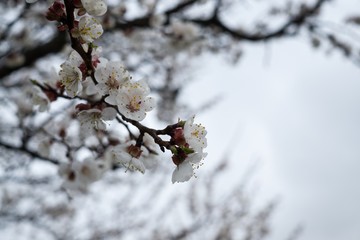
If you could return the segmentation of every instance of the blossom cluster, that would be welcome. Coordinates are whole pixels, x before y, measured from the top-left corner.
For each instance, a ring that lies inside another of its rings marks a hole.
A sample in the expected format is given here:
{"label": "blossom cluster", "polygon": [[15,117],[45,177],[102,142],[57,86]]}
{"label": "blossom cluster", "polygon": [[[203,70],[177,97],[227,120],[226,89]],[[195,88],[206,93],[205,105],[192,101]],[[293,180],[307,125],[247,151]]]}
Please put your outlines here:
{"label": "blossom cluster", "polygon": [[92,183],[100,179],[103,172],[101,170],[101,165],[98,165],[96,161],[92,158],[88,158],[82,161],[74,161],[70,163],[64,163],[59,166],[59,174],[64,180],[62,186],[67,189],[71,190],[75,190],[85,192],[87,191],[87,187]]}
{"label": "blossom cluster", "polygon": [[207,132],[204,127],[200,124],[195,124],[194,121],[195,116],[186,121],[183,127],[176,128],[173,133],[171,141],[173,142],[176,147],[173,151],[174,153],[173,158],[172,156],[173,161],[177,166],[173,173],[172,178],[173,183],[177,182],[181,182],[188,181],[194,174],[194,168],[198,168],[201,164],[201,160],[205,158],[207,154],[204,150],[205,147],[207,147],[207,141],[206,136]]}
{"label": "blossom cluster", "polygon": [[[61,69],[59,73],[59,82],[68,96],[73,98],[82,94],[85,86],[93,90],[84,94],[96,93],[103,97],[105,102],[111,106],[116,106],[118,110],[125,117],[132,120],[141,121],[146,117],[146,113],[154,109],[155,107],[155,100],[151,97],[147,96],[150,94],[150,89],[145,80],[134,81],[121,62],[115,61],[109,61],[104,58],[97,59],[96,55],[93,63],[95,70],[94,76],[96,80],[96,85],[92,80],[92,76],[87,76],[87,72],[88,70],[79,54],[74,50],[70,55],[69,59],[61,65]],[[116,117],[114,114],[110,114],[114,118],[109,118],[106,120],[112,120]]]}
{"label": "blossom cluster", "polygon": [[[49,21],[59,21],[61,31],[67,29],[71,37],[74,49],[65,62],[60,65],[60,70],[54,83],[42,85],[35,81],[36,87],[32,94],[34,105],[39,105],[39,111],[45,111],[49,109],[49,104],[59,97],[70,99],[78,99],[82,102],[76,105],[76,117],[80,124],[82,130],[90,132],[97,131],[107,132],[107,122],[115,120],[123,125],[131,124],[137,128],[139,132],[137,136],[131,133],[128,127],[130,138],[122,142],[108,143],[104,150],[99,156],[87,158],[80,162],[69,155],[69,163],[60,164],[59,174],[64,178],[63,186],[68,189],[73,189],[85,191],[88,185],[101,178],[105,170],[118,166],[122,167],[128,170],[144,173],[146,169],[152,168],[156,163],[155,153],[158,147],[163,151],[168,150],[172,152],[172,160],[176,166],[172,176],[172,183],[188,181],[194,174],[194,169],[199,167],[207,154],[203,151],[207,144],[205,128],[200,124],[194,124],[194,116],[186,121],[180,121],[161,130],[157,130],[146,127],[140,123],[155,106],[155,100],[150,96],[150,88],[145,80],[134,80],[124,65],[119,61],[114,61],[101,57],[101,47],[96,47],[95,42],[103,33],[102,25],[95,17],[104,15],[107,10],[106,4],[101,0],[78,0],[61,2],[57,0],[50,6],[46,16]],[[178,38],[189,40],[197,35],[196,30],[188,24],[173,23],[173,34]],[[167,135],[171,137],[169,141],[164,140],[158,135]],[[73,12],[69,12],[65,4],[72,4]],[[74,15],[69,19],[68,14]]]}

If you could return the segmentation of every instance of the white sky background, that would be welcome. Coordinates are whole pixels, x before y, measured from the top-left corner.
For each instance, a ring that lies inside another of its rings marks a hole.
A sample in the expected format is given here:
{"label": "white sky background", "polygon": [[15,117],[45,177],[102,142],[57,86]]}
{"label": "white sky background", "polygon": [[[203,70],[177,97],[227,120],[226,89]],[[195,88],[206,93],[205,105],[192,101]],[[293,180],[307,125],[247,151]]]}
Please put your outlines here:
{"label": "white sky background", "polygon": [[[193,76],[196,81],[187,90],[183,97],[187,100],[191,97],[196,106],[220,93],[225,97],[214,108],[200,115],[199,119],[208,129],[209,156],[204,167],[209,166],[225,152],[231,148],[231,159],[234,166],[226,182],[230,185],[249,164],[259,157],[261,163],[257,171],[260,199],[265,200],[280,196],[281,202],[274,215],[272,240],[283,239],[299,222],[306,227],[301,239],[312,240],[360,240],[360,148],[360,69],[337,53],[326,55],[326,49],[315,50],[311,48],[307,38],[296,38],[264,44],[244,44],[245,55],[236,67],[232,67],[220,60],[213,57],[204,57],[198,64],[199,68]],[[326,8],[326,16],[330,19],[343,19],[341,12],[355,13],[352,9],[360,9],[360,2],[348,0],[334,2]]]}

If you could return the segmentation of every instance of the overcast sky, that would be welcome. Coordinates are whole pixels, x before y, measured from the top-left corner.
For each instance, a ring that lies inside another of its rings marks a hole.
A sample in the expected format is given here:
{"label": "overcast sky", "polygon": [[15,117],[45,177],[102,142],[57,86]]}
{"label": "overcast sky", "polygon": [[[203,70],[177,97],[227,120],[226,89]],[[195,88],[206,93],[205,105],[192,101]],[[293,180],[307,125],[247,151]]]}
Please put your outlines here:
{"label": "overcast sky", "polygon": [[[229,147],[233,148],[231,155],[232,162],[236,167],[229,176],[229,183],[247,165],[256,159],[260,159],[261,164],[257,172],[257,178],[261,187],[260,199],[268,199],[275,196],[280,196],[281,202],[274,216],[274,229],[272,240],[284,239],[287,233],[299,222],[306,227],[301,239],[312,240],[360,240],[360,121],[360,68],[336,53],[327,56],[325,49],[315,50],[311,48],[306,38],[279,41],[264,45],[244,45],[245,55],[240,63],[234,68],[217,59],[209,58],[204,59],[206,67],[199,68],[194,76],[198,80],[187,91],[184,98],[192,96],[195,102],[199,103],[221,93],[224,98],[214,108],[199,116],[202,122],[207,125],[209,142],[209,156],[207,161],[216,161]],[[327,9],[326,17],[341,18],[338,13],[348,11],[355,13],[350,9],[360,4],[350,0],[338,2]],[[200,94],[198,89],[206,85],[206,94]],[[236,142],[232,142],[236,134]]]}

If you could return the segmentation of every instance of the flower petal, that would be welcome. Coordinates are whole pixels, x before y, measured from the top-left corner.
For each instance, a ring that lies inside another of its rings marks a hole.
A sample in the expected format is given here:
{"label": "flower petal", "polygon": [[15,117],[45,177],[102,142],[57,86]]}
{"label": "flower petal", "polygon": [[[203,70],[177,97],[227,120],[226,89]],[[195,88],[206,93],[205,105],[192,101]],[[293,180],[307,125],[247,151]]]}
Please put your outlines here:
{"label": "flower petal", "polygon": [[190,163],[186,161],[177,166],[174,171],[172,177],[172,183],[179,182],[184,182],[189,180],[194,174],[193,169]]}

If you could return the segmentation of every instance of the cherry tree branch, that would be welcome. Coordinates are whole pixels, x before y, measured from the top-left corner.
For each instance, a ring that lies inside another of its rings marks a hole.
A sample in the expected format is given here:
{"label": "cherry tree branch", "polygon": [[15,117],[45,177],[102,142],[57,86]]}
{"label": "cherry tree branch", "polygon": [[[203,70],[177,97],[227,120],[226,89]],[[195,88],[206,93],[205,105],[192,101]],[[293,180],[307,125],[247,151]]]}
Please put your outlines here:
{"label": "cherry tree branch", "polygon": [[37,61],[46,56],[52,53],[57,53],[61,51],[66,44],[67,43],[66,36],[64,33],[60,32],[54,36],[50,41],[42,45],[39,45],[33,48],[28,50],[24,49],[21,53],[24,57],[24,61],[22,64],[15,66],[7,66],[7,65],[3,63],[2,66],[0,63],[0,81],[5,77],[16,71],[25,67],[29,67],[30,66]]}
{"label": "cherry tree branch", "polygon": [[56,165],[60,164],[59,163],[59,161],[51,158],[41,156],[40,154],[32,150],[28,149],[25,145],[17,146],[6,143],[2,141],[0,141],[0,146],[8,150],[16,152],[21,152],[27,155],[32,158],[46,161],[50,162]]}
{"label": "cherry tree branch", "polygon": [[219,18],[218,11],[215,11],[214,15],[208,19],[185,19],[185,20],[193,22],[201,26],[209,28],[217,27],[224,33],[228,34],[238,40],[243,40],[255,42],[262,41],[267,41],[276,38],[288,36],[294,36],[297,31],[290,31],[293,27],[297,30],[305,23],[307,19],[313,16],[319,12],[322,7],[324,3],[331,0],[319,0],[311,7],[307,7],[301,8],[297,15],[292,16],[289,20],[276,30],[266,33],[254,33],[256,34],[246,32],[243,30],[239,30],[233,29],[225,25]]}
{"label": "cherry tree branch", "polygon": [[[313,6],[303,8],[295,15],[291,17],[281,26],[279,28],[267,33],[252,33],[241,30],[232,29],[224,24],[219,18],[219,10],[221,6],[221,1],[218,1],[213,16],[208,19],[201,19],[197,18],[184,20],[192,22],[211,30],[215,27],[221,30],[222,33],[227,34],[240,41],[260,42],[278,38],[295,36],[297,32],[292,29],[296,30],[303,26],[309,18],[314,16],[321,10],[325,3],[331,0],[317,0]],[[65,46],[66,42],[65,34],[59,33],[48,42],[28,50],[24,48],[21,52],[25,60],[21,65],[15,66],[7,66],[4,64],[0,64],[0,79],[1,79],[22,68],[31,66],[35,62],[51,53],[57,53]],[[150,14],[134,19],[117,21],[114,27],[107,31],[124,30],[135,28],[151,28],[150,20],[152,12]],[[163,12],[167,19],[166,20],[165,25],[169,24],[169,18],[190,7],[200,1],[196,0],[190,0],[181,2],[173,7]],[[86,66],[91,70],[90,75],[94,81],[92,65],[91,62],[91,54],[84,51],[79,43],[73,39],[71,39],[74,49],[84,58]],[[67,22],[71,22],[74,16],[71,8],[69,8],[69,4],[70,0],[65,0],[67,6],[67,12],[72,12],[72,14],[68,14],[67,18]],[[70,24],[70,29],[73,27]]]}
{"label": "cherry tree branch", "polygon": [[72,48],[81,56],[84,61],[85,64],[88,71],[88,73],[91,77],[95,84],[97,84],[97,82],[94,75],[95,71],[94,67],[92,63],[92,57],[91,53],[92,49],[90,46],[88,50],[86,53],[80,42],[78,39],[73,37],[71,33],[71,32],[74,28],[74,24],[75,20],[74,15],[74,11],[75,9],[72,0],[64,0],[64,2],[66,10],[66,24],[68,27],[68,32],[70,37],[71,43]]}

